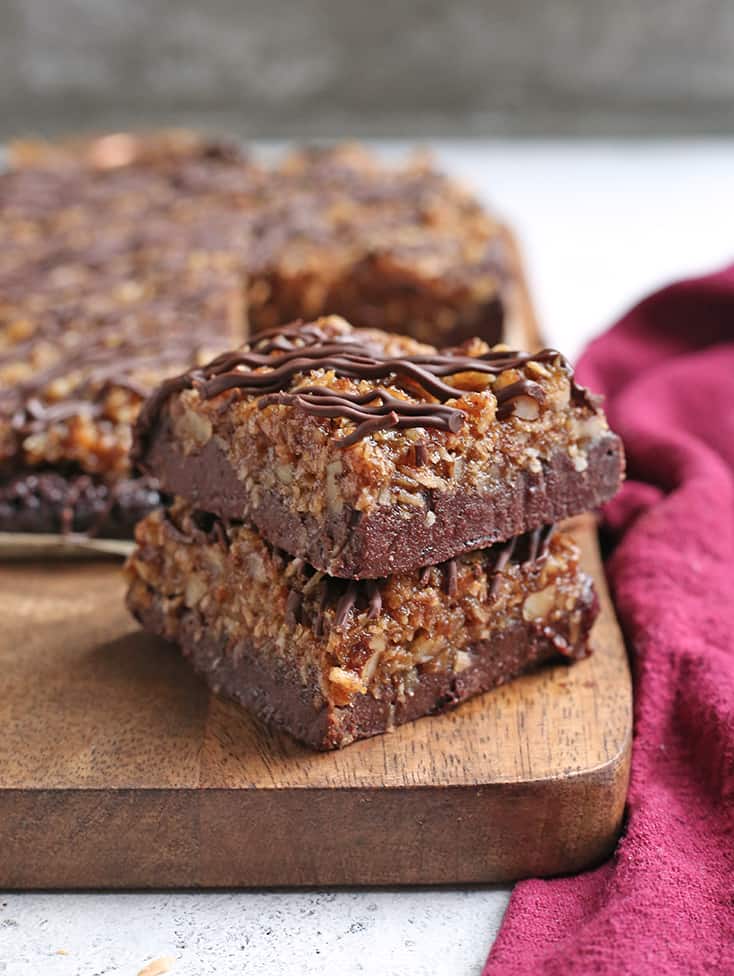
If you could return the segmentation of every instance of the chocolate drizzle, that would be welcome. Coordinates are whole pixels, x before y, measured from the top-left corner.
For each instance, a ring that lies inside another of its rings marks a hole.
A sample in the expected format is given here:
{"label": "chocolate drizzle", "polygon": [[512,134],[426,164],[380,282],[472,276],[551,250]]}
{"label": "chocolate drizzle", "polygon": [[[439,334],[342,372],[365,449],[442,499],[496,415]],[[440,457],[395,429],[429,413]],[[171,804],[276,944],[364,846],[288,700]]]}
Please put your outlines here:
{"label": "chocolate drizzle", "polygon": [[[575,401],[596,408],[583,389],[575,384],[570,366],[557,350],[544,349],[534,354],[495,349],[474,358],[451,350],[392,357],[377,351],[369,333],[362,339],[357,329],[330,336],[317,323],[297,323],[264,333],[244,349],[220,355],[203,368],[194,369],[163,384],[145,405],[136,426],[134,458],[141,461],[145,443],[165,401],[174,393],[193,387],[205,401],[234,390],[257,397],[260,410],[276,405],[290,406],[312,416],[347,419],[355,425],[354,430],[335,442],[344,448],[377,431],[404,428],[434,428],[457,433],[466,417],[463,410],[447,402],[463,398],[469,390],[445,380],[460,374],[482,374],[493,378],[507,370],[518,370],[530,363],[556,363],[569,374]],[[530,397],[542,408],[547,398],[541,385],[525,376],[496,391],[499,421],[512,416],[518,397]],[[331,371],[337,378],[377,382],[373,389],[358,394],[315,384],[298,385],[298,379],[317,371]],[[476,391],[485,390],[493,379],[476,383]],[[385,389],[380,380],[406,395],[402,396]]]}
{"label": "chocolate drizzle", "polygon": [[[353,610],[366,610],[369,621],[376,619],[380,616],[382,609],[382,599],[379,580],[368,580],[362,581],[348,580],[344,591],[337,601],[335,611],[334,624],[337,629],[343,629]],[[341,583],[334,578],[324,578],[329,580],[329,583],[324,582],[324,589],[328,592],[327,588],[329,585],[338,587]]]}
{"label": "chocolate drizzle", "polygon": [[414,466],[419,467],[424,466],[428,460],[428,454],[426,446],[424,443],[420,443],[414,446]]}
{"label": "chocolate drizzle", "polygon": [[396,397],[380,386],[363,394],[339,394],[325,387],[299,387],[296,392],[281,392],[268,394],[260,399],[258,405],[261,410],[275,403],[299,407],[305,412],[315,416],[338,417],[355,421],[355,431],[335,441],[337,446],[346,447],[379,430],[410,427],[436,428],[457,432],[463,420],[463,413],[459,410],[439,404],[412,403]]}
{"label": "chocolate drizzle", "polygon": [[490,597],[497,597],[504,573],[508,565],[513,561],[521,565],[530,564],[545,560],[547,556],[549,543],[555,528],[555,525],[544,525],[520,536],[516,536],[503,543],[497,544],[487,551],[494,560],[490,590]]}
{"label": "chocolate drizzle", "polygon": [[537,383],[526,378],[522,378],[496,391],[497,407],[496,417],[502,421],[514,413],[516,399],[521,396],[529,397],[536,401],[539,406],[543,406],[546,400],[545,393],[542,387]]}
{"label": "chocolate drizzle", "polygon": [[294,628],[297,624],[301,622],[300,615],[302,604],[302,594],[296,590],[290,590],[286,602],[286,610],[285,617],[286,623],[290,628]]}
{"label": "chocolate drizzle", "polygon": [[458,591],[458,571],[456,559],[451,559],[445,563],[446,592],[451,597],[455,596]]}
{"label": "chocolate drizzle", "polygon": [[[343,580],[319,574],[319,593],[315,604],[308,613],[303,588],[291,590],[287,600],[287,613],[290,627],[298,623],[312,627],[317,638],[324,635],[326,627],[326,608],[333,607],[333,627],[342,631],[348,624],[354,613],[367,613],[368,620],[376,620],[382,612],[382,580]],[[482,563],[491,579],[489,586],[489,595],[492,600],[498,596],[503,576],[510,564],[522,566],[533,564],[541,565],[548,555],[550,541],[555,527],[550,524],[482,550]],[[430,584],[434,569],[439,574],[436,583],[451,600],[459,594],[459,559],[452,559],[440,565],[424,567],[418,574],[417,583],[421,589]],[[304,560],[298,560],[296,576],[310,578],[314,571]]]}
{"label": "chocolate drizzle", "polygon": [[[324,636],[330,627],[343,631],[355,614],[365,613],[370,621],[378,619],[383,611],[382,593],[385,581],[380,579],[355,580],[332,577],[316,570],[302,558],[290,556],[268,545],[268,550],[280,567],[287,568],[288,591],[285,609],[286,624],[291,630],[299,624],[311,628],[318,639]],[[503,576],[511,564],[540,566],[547,556],[555,525],[546,525],[480,551],[481,567],[490,579],[489,596],[492,600],[498,595]],[[225,523],[214,515],[195,510],[177,519],[170,508],[163,508],[169,532],[177,542],[194,545],[207,544],[229,547],[229,527],[242,523]],[[452,601],[459,593],[459,576],[462,558],[455,558],[435,566],[426,566],[418,572],[415,581],[420,589],[432,583]]]}
{"label": "chocolate drizzle", "polygon": [[[378,619],[382,611],[381,580],[343,580],[322,576],[319,585],[319,595],[311,617],[300,612],[304,605],[303,592],[291,590],[287,602],[287,617],[291,628],[297,623],[312,627],[317,638],[325,633],[325,607],[334,606],[333,626],[338,630],[344,630],[354,613],[367,612],[368,620]],[[520,566],[535,564],[540,565],[547,557],[554,526],[547,525],[489,548],[483,552],[484,563],[491,578],[488,595],[493,599],[497,597],[508,566],[514,563]],[[426,566],[419,572],[418,585],[423,588],[430,584],[433,568],[439,572],[439,584],[449,598],[455,598],[459,591],[458,577],[459,565],[455,558],[437,567]]]}
{"label": "chocolate drizzle", "polygon": [[529,546],[527,556],[527,562],[533,562],[540,558],[544,558],[547,554],[549,542],[555,530],[555,525],[551,524],[538,527],[530,533],[526,534],[525,538],[529,540]]}

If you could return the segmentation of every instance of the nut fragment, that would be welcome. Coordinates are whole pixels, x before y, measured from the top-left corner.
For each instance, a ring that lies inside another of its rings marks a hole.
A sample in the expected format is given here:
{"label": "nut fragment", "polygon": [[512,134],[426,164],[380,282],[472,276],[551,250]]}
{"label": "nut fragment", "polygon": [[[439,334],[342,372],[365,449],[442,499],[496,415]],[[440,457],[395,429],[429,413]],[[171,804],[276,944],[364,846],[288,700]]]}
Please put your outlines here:
{"label": "nut fragment", "polygon": [[512,401],[513,407],[513,415],[520,419],[530,421],[537,420],[540,412],[538,402],[532,397],[522,395],[517,397]]}
{"label": "nut fragment", "polygon": [[487,389],[494,382],[494,378],[491,374],[475,371],[467,371],[453,375],[450,379],[451,386],[455,387],[462,390],[473,391],[479,391]]}
{"label": "nut fragment", "polygon": [[548,615],[554,606],[556,598],[556,589],[554,585],[550,585],[541,590],[530,594],[525,600],[523,606],[523,616],[526,621],[530,622],[537,619],[541,619]]}
{"label": "nut fragment", "polygon": [[213,430],[211,421],[203,414],[183,406],[181,410],[172,411],[172,423],[175,435],[180,439],[186,452],[191,453],[202,448],[211,439]]}
{"label": "nut fragment", "polygon": [[203,576],[196,574],[191,574],[187,580],[184,598],[187,606],[192,607],[196,605],[206,594],[208,590],[208,585]]}
{"label": "nut fragment", "polygon": [[525,367],[526,371],[535,379],[550,379],[552,374],[551,374],[544,364],[535,360],[530,360]]}
{"label": "nut fragment", "polygon": [[462,650],[456,652],[454,660],[454,671],[459,673],[467,669],[471,665],[472,661],[471,655],[467,652]]}
{"label": "nut fragment", "polygon": [[275,466],[275,472],[278,479],[281,483],[288,485],[292,483],[294,475],[294,470],[292,465],[288,464],[279,464]]}
{"label": "nut fragment", "polygon": [[343,507],[344,503],[338,485],[338,480],[343,471],[343,466],[340,460],[330,462],[327,466],[326,475],[326,494],[329,510],[339,512]]}
{"label": "nut fragment", "polygon": [[341,706],[347,705],[354,696],[365,690],[360,676],[354,672],[335,666],[330,669],[328,677],[333,698],[336,705]]}

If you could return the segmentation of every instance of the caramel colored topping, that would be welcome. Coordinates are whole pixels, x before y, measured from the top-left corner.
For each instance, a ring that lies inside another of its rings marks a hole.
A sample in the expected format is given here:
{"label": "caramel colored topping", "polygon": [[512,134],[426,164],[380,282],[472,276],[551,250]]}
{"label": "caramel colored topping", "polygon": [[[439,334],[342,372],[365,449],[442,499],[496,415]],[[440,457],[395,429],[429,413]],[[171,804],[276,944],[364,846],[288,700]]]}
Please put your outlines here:
{"label": "caramel colored topping", "polygon": [[[579,551],[571,538],[548,527],[495,546],[460,556],[444,564],[380,579],[358,581],[333,578],[272,547],[245,524],[222,523],[227,545],[215,536],[215,518],[194,511],[180,499],[170,509],[150,514],[136,529],[137,548],[128,563],[129,605],[137,612],[155,600],[163,616],[165,634],[175,638],[183,615],[194,609],[209,632],[222,638],[234,662],[240,646],[252,645],[276,667],[279,659],[301,674],[304,687],[316,688],[338,706],[347,705],[358,694],[368,693],[376,697],[410,695],[419,674],[442,669],[462,670],[473,647],[523,622],[555,643],[560,653],[570,652],[569,635],[580,626],[589,605],[590,580],[578,570]],[[583,654],[583,648],[573,645],[574,654]]]}
{"label": "caramel colored topping", "polygon": [[[137,428],[137,444],[144,442],[165,401],[174,393],[193,388],[204,401],[234,390],[259,397],[258,408],[263,409],[276,404],[290,406],[313,416],[348,419],[354,423],[355,430],[335,442],[344,448],[375,432],[395,428],[436,428],[457,433],[466,416],[463,410],[445,403],[487,389],[486,377],[493,378],[532,364],[554,363],[567,373],[575,398],[585,392],[573,382],[573,372],[558,350],[545,349],[533,354],[500,348],[474,356],[464,355],[458,350],[403,353],[398,357],[369,348],[369,333],[348,329],[342,332],[323,329],[326,320],[320,323],[295,324],[270,331],[238,351],[222,354],[204,367],[194,369],[163,384],[143,410]],[[498,421],[511,417],[520,398],[531,398],[540,408],[547,401],[542,385],[524,375],[496,391]],[[307,376],[327,371],[339,378],[374,383],[366,392],[354,393],[302,382]],[[398,397],[379,383],[383,381],[407,395]],[[461,387],[450,384],[451,377],[464,377]]]}

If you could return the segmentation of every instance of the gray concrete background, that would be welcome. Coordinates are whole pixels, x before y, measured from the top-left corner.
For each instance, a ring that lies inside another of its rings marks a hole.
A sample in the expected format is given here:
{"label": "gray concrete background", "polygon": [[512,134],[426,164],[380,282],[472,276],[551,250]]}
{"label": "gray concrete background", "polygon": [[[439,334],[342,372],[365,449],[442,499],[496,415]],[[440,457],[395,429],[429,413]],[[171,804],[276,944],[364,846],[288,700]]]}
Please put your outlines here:
{"label": "gray concrete background", "polygon": [[446,136],[726,134],[734,131],[734,2],[728,0],[394,0],[43,0],[0,0],[0,138],[13,134],[175,123],[230,130],[249,137],[395,136],[409,138]]}

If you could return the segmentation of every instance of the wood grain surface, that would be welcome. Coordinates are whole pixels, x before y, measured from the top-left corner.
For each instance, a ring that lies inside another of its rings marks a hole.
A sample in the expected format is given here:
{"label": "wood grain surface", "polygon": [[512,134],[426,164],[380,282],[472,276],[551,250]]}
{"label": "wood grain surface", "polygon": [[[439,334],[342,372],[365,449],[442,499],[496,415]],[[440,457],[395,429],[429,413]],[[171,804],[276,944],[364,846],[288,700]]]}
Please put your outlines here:
{"label": "wood grain surface", "polygon": [[[124,609],[122,569],[116,561],[9,561],[0,566],[0,882],[3,888],[333,885],[494,882],[580,870],[601,860],[610,850],[620,829],[628,778],[631,735],[631,686],[625,650],[604,580],[592,516],[584,516],[571,523],[582,547],[584,567],[594,575],[603,608],[592,635],[593,656],[577,664],[548,666],[442,716],[427,718],[335,753],[315,754],[258,723],[240,708],[209,693],[171,646],[142,633]],[[540,342],[525,292],[519,305],[527,346]]]}
{"label": "wood grain surface", "polygon": [[491,881],[576,870],[601,859],[613,843],[621,821],[628,771],[631,717],[630,685],[625,653],[600,570],[592,520],[579,519],[574,529],[583,545],[586,568],[595,573],[604,608],[593,633],[594,655],[579,664],[547,667],[439,717],[425,719],[330,755],[311,753],[283,734],[271,733],[236,706],[210,695],[171,646],[141,633],[123,609],[121,567],[108,562],[61,565],[16,564],[0,569],[0,724],[0,885],[6,887],[368,884]]}

